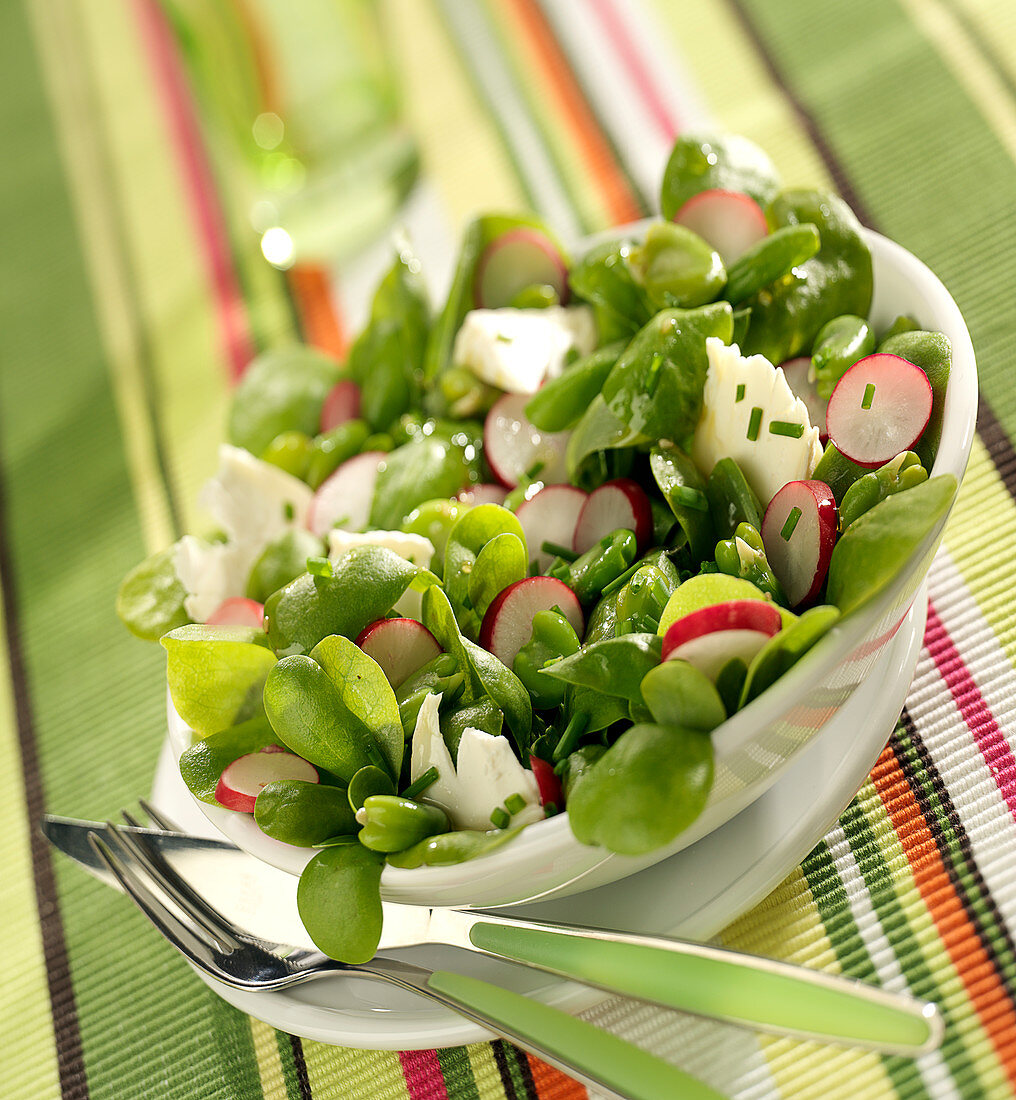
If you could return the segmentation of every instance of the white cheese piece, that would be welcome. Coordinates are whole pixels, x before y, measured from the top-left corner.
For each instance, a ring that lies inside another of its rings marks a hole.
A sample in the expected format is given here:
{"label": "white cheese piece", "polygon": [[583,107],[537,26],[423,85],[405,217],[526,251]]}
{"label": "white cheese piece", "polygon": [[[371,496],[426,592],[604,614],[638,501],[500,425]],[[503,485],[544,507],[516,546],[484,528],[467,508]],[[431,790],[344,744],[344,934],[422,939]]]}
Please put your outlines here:
{"label": "white cheese piece", "polygon": [[273,464],[262,461],[243,449],[223,444],[219,451],[219,467],[214,477],[203,487],[199,501],[231,542],[253,545],[263,548],[293,526],[306,526],[306,519],[313,493],[305,483]]}
{"label": "white cheese piece", "polygon": [[[377,545],[385,547],[411,563],[428,569],[434,553],[433,544],[424,536],[396,531],[379,530],[357,533],[334,528],[328,534],[329,556],[334,560],[353,547],[363,545]],[[400,616],[422,620],[422,591],[410,586],[392,608]]]}
{"label": "white cheese piece", "polygon": [[521,766],[504,735],[497,736],[469,727],[464,730],[459,745],[457,763],[453,763],[440,730],[438,711],[441,695],[429,693],[421,706],[412,738],[411,761],[411,777],[414,781],[431,767],[437,768],[438,778],[421,797],[445,810],[456,829],[492,829],[491,814],[515,793],[525,798],[526,806],[511,817],[512,824],[526,824],[544,818],[536,782],[532,773]]}
{"label": "white cheese piece", "polygon": [[[773,366],[762,354],[743,358],[737,345],[726,345],[718,338],[707,338],[706,345],[709,365],[703,393],[703,410],[694,434],[691,458],[707,477],[716,462],[727,456],[735,459],[764,508],[785,483],[810,477],[822,454],[818,428],[811,425],[807,408],[793,393],[780,368]],[[774,421],[802,425],[803,431],[799,438],[770,431]],[[761,410],[756,439],[748,439],[753,411],[756,407]]]}
{"label": "white cheese piece", "polygon": [[191,535],[186,535],[177,542],[174,553],[174,568],[177,576],[188,594],[184,601],[184,609],[194,622],[204,622],[226,599],[245,595],[248,577],[259,550],[249,545],[230,543],[211,543]]}
{"label": "white cheese piece", "polygon": [[562,372],[568,353],[573,349],[582,356],[595,349],[597,338],[595,318],[590,306],[556,307],[543,309],[477,309],[467,313],[457,334],[453,350],[453,364],[470,370],[481,380],[510,393],[535,393],[546,379],[556,377]]}

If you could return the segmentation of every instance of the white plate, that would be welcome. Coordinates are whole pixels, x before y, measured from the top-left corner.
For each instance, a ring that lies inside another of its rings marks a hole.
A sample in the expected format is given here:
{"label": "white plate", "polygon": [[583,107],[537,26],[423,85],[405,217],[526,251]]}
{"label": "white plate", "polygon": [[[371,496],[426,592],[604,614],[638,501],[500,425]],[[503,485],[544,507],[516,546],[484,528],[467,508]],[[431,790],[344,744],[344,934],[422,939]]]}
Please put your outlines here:
{"label": "white plate", "polygon": [[[525,916],[706,940],[769,894],[827,832],[863,782],[885,744],[903,706],[923,638],[927,599],[923,587],[895,637],[885,648],[867,680],[765,795],[723,826],[667,860],[619,882],[558,900],[505,909]],[[285,1031],[322,1042],[362,1048],[407,1050],[459,1045],[492,1038],[479,1027],[414,995],[371,981],[335,976],[279,993],[245,993],[203,979],[232,1005]],[[477,957],[455,949],[426,946],[390,952],[413,962],[471,973],[571,1012],[581,1011],[604,997],[599,991],[512,964]],[[210,836],[213,831],[180,780],[172,753],[166,745],[154,781],[153,802],[182,825]],[[263,875],[273,874],[272,903],[279,908],[282,922],[294,920],[296,879],[264,867]],[[306,940],[302,929],[293,928],[291,942]],[[390,911],[393,918],[411,907],[397,906]]]}

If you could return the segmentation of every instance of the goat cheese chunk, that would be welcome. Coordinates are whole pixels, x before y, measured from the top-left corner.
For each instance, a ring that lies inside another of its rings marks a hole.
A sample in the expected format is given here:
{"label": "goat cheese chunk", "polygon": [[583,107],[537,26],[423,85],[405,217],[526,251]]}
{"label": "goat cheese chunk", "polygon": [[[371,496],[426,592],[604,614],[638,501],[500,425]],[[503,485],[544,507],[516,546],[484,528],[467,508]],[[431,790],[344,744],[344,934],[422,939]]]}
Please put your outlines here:
{"label": "goat cheese chunk", "polygon": [[561,375],[570,351],[585,355],[595,349],[598,337],[594,314],[589,306],[556,307],[541,309],[476,309],[467,313],[455,339],[452,360],[454,365],[469,369],[482,381],[508,392],[526,394],[535,393],[544,381]]}
{"label": "goat cheese chunk", "polygon": [[729,456],[736,461],[764,508],[786,482],[809,479],[822,454],[818,428],[811,425],[807,406],[792,391],[782,371],[761,355],[742,356],[739,348],[712,337],[705,340],[709,365],[703,393],[703,410],[695,430],[691,458],[707,477],[719,459]]}
{"label": "goat cheese chunk", "polygon": [[203,623],[228,598],[245,595],[248,577],[257,554],[250,547],[227,543],[213,543],[191,535],[185,535],[176,543],[174,550],[173,565],[177,576],[187,593],[183,608],[194,622]]}
{"label": "goat cheese chunk", "polygon": [[492,829],[491,814],[514,794],[522,795],[526,805],[510,818],[513,825],[529,824],[544,817],[536,782],[531,771],[523,768],[503,735],[493,735],[468,726],[464,731],[458,747],[457,760],[453,762],[440,730],[438,710],[441,694],[429,694],[421,706],[413,733],[411,755],[411,777],[413,782],[431,767],[437,768],[438,778],[421,797],[443,808],[456,829]]}

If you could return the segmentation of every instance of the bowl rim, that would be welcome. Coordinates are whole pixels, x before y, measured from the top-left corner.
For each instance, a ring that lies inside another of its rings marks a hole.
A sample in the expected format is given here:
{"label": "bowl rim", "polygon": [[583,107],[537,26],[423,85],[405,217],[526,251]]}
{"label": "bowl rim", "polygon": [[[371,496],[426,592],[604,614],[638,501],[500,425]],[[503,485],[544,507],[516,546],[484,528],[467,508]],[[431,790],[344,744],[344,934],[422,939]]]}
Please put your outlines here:
{"label": "bowl rim", "polygon": [[[872,253],[876,278],[871,309],[876,308],[880,267],[887,266],[914,285],[924,299],[927,315],[917,318],[923,325],[946,334],[952,345],[952,366],[944,410],[942,438],[930,476],[952,473],[960,484],[967,465],[975,431],[978,400],[978,384],[974,351],[967,327],[955,300],[931,269],[900,244],[863,226],[861,232]],[[824,677],[861,643],[869,631],[886,616],[913,580],[913,567],[939,540],[956,499],[912,556],[909,567],[869,604],[834,625],[818,643],[773,686],[712,731],[717,758],[735,753],[758,731],[788,710],[787,697],[799,696],[803,685]],[[290,846],[260,833],[246,815],[240,821],[234,812],[199,801],[200,808],[224,834],[256,857],[297,875],[316,850]],[[509,843],[483,858],[496,861],[510,875],[529,865],[536,853],[545,858],[549,848],[561,849],[581,844],[572,834],[566,811],[526,827]],[[400,901],[407,901],[406,893],[419,892],[422,905],[428,890],[449,887],[472,876],[461,877],[464,864],[408,869],[385,865],[382,875],[382,894],[397,893]],[[637,235],[657,219],[649,218],[590,236],[582,243],[586,249],[606,240]],[[177,758],[190,741],[190,732],[168,700],[169,734]],[[578,877],[589,875],[608,860],[626,860],[604,848],[581,847],[602,855]],[[776,768],[772,777],[754,784],[759,798],[775,780]],[[658,859],[663,859],[685,844],[659,848]],[[810,736],[780,766],[784,765],[813,740]]]}

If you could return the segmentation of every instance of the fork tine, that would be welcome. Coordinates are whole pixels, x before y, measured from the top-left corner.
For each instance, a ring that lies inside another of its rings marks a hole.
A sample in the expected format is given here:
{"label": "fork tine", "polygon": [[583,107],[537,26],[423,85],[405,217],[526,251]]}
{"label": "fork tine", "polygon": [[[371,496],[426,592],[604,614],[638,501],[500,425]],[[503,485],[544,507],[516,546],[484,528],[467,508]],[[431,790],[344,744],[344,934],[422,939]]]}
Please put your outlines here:
{"label": "fork tine", "polygon": [[176,832],[180,831],[179,826],[152,805],[147,799],[140,798],[137,803],[141,809],[146,815],[151,823],[161,830],[171,832]]}
{"label": "fork tine", "polygon": [[105,823],[122,847],[147,874],[158,889],[162,892],[190,919],[200,926],[207,937],[214,941],[218,952],[227,954],[241,946],[231,922],[213,908],[183,880],[175,870],[156,850],[146,843],[141,835],[126,832],[112,822]]}
{"label": "fork tine", "polygon": [[211,976],[221,980],[222,975],[201,951],[215,949],[196,930],[179,919],[147,888],[138,876],[109,846],[96,832],[89,832],[89,840],[93,848],[117,880],[124,891],[170,943],[174,945],[189,961]]}

